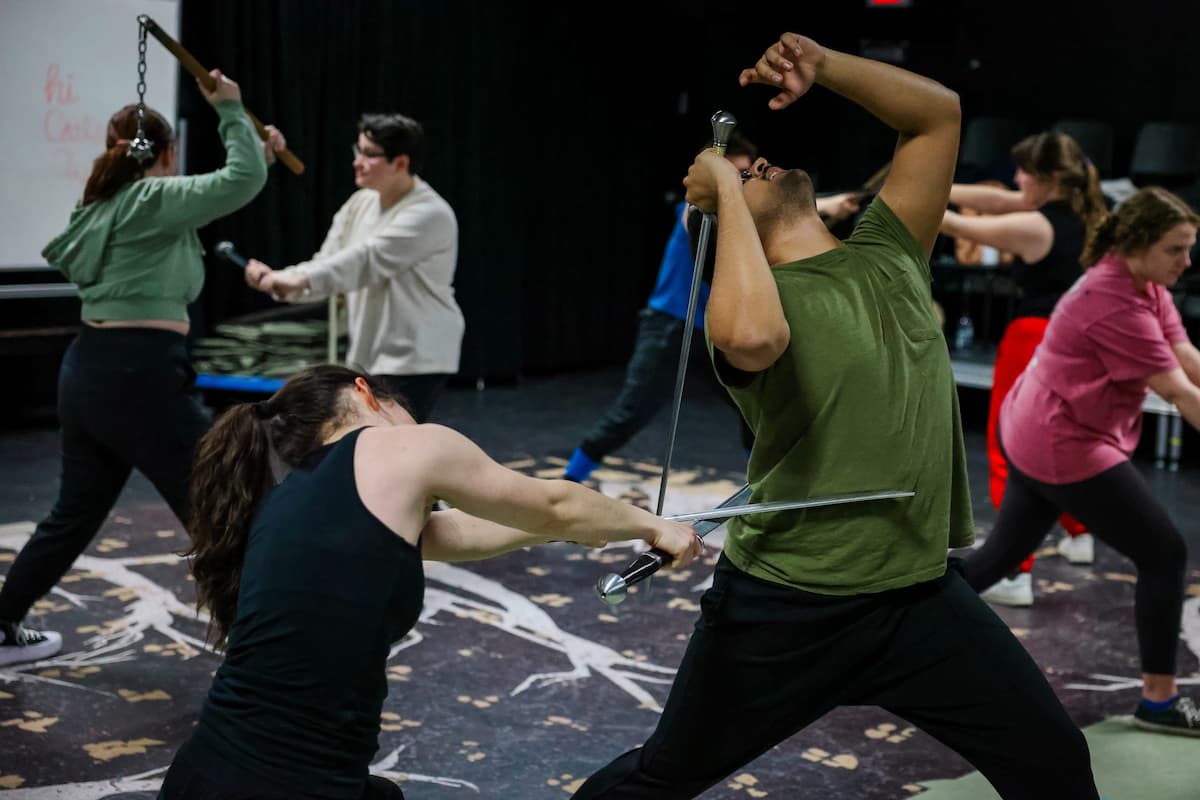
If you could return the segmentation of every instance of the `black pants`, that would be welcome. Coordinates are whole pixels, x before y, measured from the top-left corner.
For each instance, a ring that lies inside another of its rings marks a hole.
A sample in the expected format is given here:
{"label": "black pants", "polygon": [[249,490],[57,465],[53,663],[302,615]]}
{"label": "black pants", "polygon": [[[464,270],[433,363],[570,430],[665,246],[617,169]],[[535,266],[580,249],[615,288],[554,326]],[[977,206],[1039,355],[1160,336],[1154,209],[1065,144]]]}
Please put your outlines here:
{"label": "black pants", "polygon": [[[588,457],[597,462],[624,445],[650,421],[672,398],[678,369],[678,360],[682,345],[685,321],[652,308],[645,308],[639,314],[639,326],[633,353],[627,365],[623,385],[615,401],[581,442],[580,447]],[[753,436],[740,413],[742,446],[748,450],[753,444]],[[722,387],[720,394],[727,399],[727,394]]]}
{"label": "black pants", "polygon": [[1009,473],[997,519],[985,543],[966,560],[964,575],[971,587],[981,592],[1006,575],[1037,547],[1063,511],[1079,520],[1093,535],[1133,561],[1138,571],[1135,599],[1135,615],[1142,668],[1145,673],[1174,675],[1183,604],[1186,566],[1186,543],[1136,467],[1126,461],[1096,476],[1080,482],[1052,485],[1033,480],[1009,463]]}
{"label": "black pants", "polygon": [[1097,798],[1087,745],[1037,666],[1009,630],[953,569],[936,581],[874,595],[835,597],[806,593],[744,574],[721,556],[712,587],[702,598],[702,611],[656,730],[644,747],[624,754],[591,777],[574,797],[637,800],[691,798],[836,707],[844,705],[879,705],[927,732],[971,762],[1005,798]]}
{"label": "black pants", "polygon": [[[157,800],[286,800],[295,795],[284,788],[267,784],[260,778],[222,760],[208,749],[193,739],[185,742],[176,755],[165,777]],[[400,788],[389,780],[376,776],[369,776],[358,800],[404,800],[404,795]]]}
{"label": "black pants", "polygon": [[378,375],[393,391],[403,396],[416,422],[421,423],[429,421],[432,410],[448,381],[450,374],[419,374],[417,375]]}
{"label": "black pants", "polygon": [[195,374],[186,360],[184,336],[172,332],[147,329],[98,329],[85,326],[65,354],[60,368],[57,403],[61,435],[61,472],[58,498],[49,516],[41,522],[8,571],[0,596],[0,620],[20,621],[31,606],[57,583],[101,527],[134,467],[147,477],[181,520],[187,520],[187,485],[195,444],[210,425],[211,416],[192,391]]}

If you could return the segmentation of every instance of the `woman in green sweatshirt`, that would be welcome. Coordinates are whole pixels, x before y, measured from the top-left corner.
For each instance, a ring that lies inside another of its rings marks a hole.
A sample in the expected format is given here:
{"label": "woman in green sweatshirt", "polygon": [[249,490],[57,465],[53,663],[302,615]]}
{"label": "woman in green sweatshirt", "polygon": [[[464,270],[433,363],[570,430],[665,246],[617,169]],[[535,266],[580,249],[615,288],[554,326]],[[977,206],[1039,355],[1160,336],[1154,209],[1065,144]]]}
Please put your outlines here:
{"label": "woman in green sweatshirt", "polygon": [[[194,375],[186,359],[185,338],[189,329],[188,306],[201,291],[205,269],[196,229],[245,205],[261,190],[267,177],[264,149],[242,105],[239,86],[214,70],[217,85],[212,93],[201,90],[216,111],[227,158],[223,168],[207,174],[179,177],[172,128],[158,112],[145,108],[143,134],[152,144],[151,159],[141,162],[127,153],[138,130],[137,106],[122,107],[109,121],[104,152],[96,159],[82,198],[64,232],[47,245],[42,255],[79,288],[83,325],[61,361],[58,390],[62,461],[58,501],[13,562],[0,593],[0,665],[48,658],[62,647],[59,633],[26,629],[20,624],[31,606],[58,582],[103,523],[133,467],[145,474],[180,519],[187,519],[186,486],[194,445],[210,424],[209,414],[191,391]],[[265,148],[273,152],[285,145],[275,130]]]}

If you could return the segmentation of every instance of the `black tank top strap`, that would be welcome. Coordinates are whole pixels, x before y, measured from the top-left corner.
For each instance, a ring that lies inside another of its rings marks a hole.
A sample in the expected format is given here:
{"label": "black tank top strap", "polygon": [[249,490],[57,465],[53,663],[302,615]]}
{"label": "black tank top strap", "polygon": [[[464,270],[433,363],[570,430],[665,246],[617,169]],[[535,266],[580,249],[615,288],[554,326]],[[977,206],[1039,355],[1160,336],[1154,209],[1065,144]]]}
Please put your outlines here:
{"label": "black tank top strap", "polygon": [[1050,250],[1041,260],[1029,264],[1019,259],[1013,264],[1012,277],[1021,291],[1021,298],[1016,309],[1016,317],[1049,317],[1060,296],[1069,289],[1082,272],[1080,261],[1086,236],[1086,225],[1066,200],[1054,200],[1037,209],[1052,226],[1053,240]]}

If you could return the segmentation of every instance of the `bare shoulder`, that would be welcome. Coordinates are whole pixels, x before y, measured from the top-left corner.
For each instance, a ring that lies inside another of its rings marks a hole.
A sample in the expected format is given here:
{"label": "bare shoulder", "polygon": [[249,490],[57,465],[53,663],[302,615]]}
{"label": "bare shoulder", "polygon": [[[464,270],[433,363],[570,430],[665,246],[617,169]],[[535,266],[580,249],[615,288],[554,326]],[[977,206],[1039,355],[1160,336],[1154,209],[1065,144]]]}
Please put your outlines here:
{"label": "bare shoulder", "polygon": [[370,427],[360,435],[356,455],[356,474],[361,486],[375,486],[390,487],[387,491],[394,491],[401,486],[419,495],[432,494],[441,474],[446,473],[457,453],[471,446],[467,439],[450,428],[433,424],[408,424],[385,427]]}
{"label": "bare shoulder", "polygon": [[474,446],[465,436],[446,426],[431,423],[398,425],[387,427],[372,427],[361,434],[360,445],[370,457],[372,465],[391,473],[402,472],[412,473],[433,469],[467,450],[473,450]]}
{"label": "bare shoulder", "polygon": [[365,429],[360,436],[360,442],[365,446],[383,451],[382,455],[399,454],[411,457],[419,450],[444,444],[464,437],[448,427],[432,423],[413,423],[388,426],[375,426]]}
{"label": "bare shoulder", "polygon": [[360,486],[391,495],[401,493],[418,497],[447,499],[452,505],[459,506],[466,502],[468,497],[491,486],[497,494],[512,494],[513,488],[507,477],[518,475],[499,466],[477,445],[462,434],[450,428],[435,424],[413,424],[374,429],[364,432],[360,450],[356,455],[356,475]]}

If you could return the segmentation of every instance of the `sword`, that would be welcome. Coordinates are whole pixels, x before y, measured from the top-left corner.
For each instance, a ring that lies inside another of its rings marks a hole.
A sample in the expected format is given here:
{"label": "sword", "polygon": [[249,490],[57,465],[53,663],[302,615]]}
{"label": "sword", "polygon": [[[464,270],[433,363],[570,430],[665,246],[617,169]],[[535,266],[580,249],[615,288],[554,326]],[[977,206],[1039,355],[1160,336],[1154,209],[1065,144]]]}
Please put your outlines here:
{"label": "sword", "polygon": [[[706,213],[702,218],[687,309],[677,370],[666,452],[664,457],[657,502],[656,514],[661,515],[665,498],[688,364],[694,322],[697,310],[700,286],[714,216]],[[712,151],[724,157],[729,139],[737,124],[736,118],[728,112],[718,111],[711,118],[713,137]]]}
{"label": "sword", "polygon": [[[665,517],[674,521],[697,521],[694,530],[702,538],[725,523],[730,518],[752,514],[794,510],[910,497],[915,496],[915,492],[898,490],[854,493],[827,497],[753,504],[744,504],[752,492],[748,484],[712,510]],[[670,554],[658,549],[652,549],[637,556],[632,564],[620,573],[611,573],[597,580],[596,590],[601,600],[611,607],[619,604],[625,599],[629,587],[648,578],[672,560]]]}

